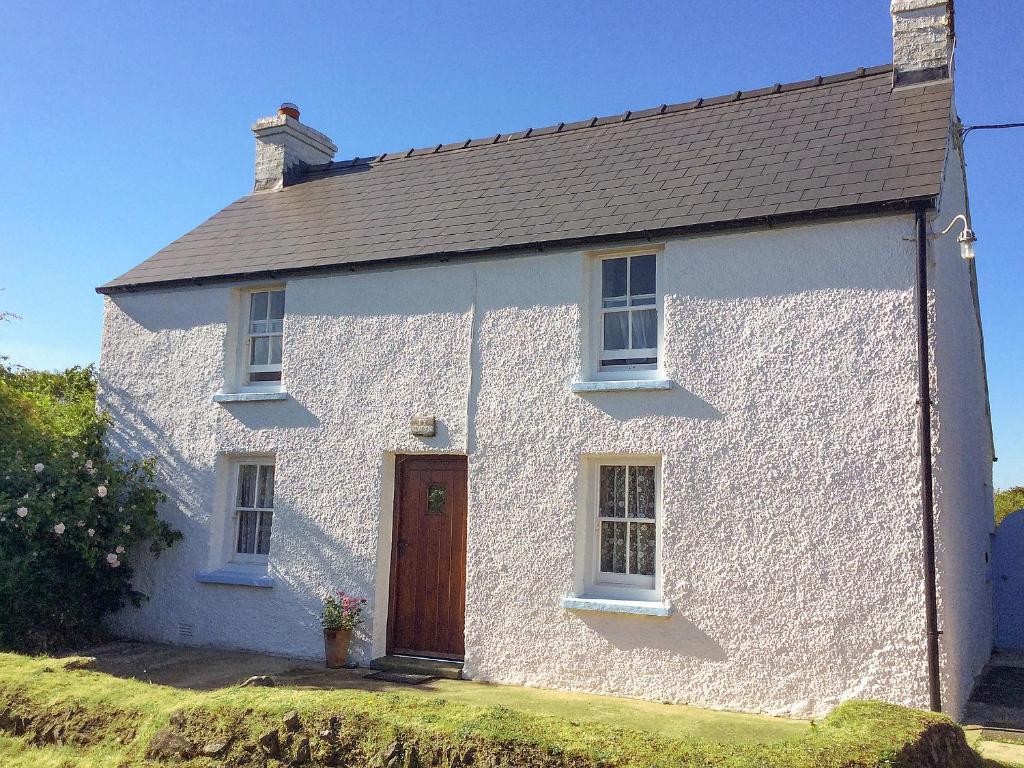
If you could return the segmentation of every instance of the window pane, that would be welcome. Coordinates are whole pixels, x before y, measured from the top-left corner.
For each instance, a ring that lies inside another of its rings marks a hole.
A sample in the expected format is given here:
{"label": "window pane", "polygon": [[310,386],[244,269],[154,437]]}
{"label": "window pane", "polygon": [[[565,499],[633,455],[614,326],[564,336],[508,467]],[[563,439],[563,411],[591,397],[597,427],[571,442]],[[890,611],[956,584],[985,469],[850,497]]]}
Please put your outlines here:
{"label": "window pane", "polygon": [[254,507],[256,481],[257,465],[244,464],[239,466],[238,475],[238,484],[236,502],[236,507]]}
{"label": "window pane", "polygon": [[236,552],[242,554],[252,554],[255,552],[258,515],[258,512],[248,511],[243,511],[238,513],[238,535],[236,547]]}
{"label": "window pane", "polygon": [[629,312],[614,312],[604,314],[604,344],[603,348],[606,350],[619,350],[628,348],[628,334]]}
{"label": "window pane", "polygon": [[626,295],[626,278],[627,258],[616,258],[602,260],[602,298],[620,297]]}
{"label": "window pane", "polygon": [[630,271],[629,292],[632,296],[648,294],[654,294],[656,290],[656,257],[653,255],[634,256],[630,260]]}
{"label": "window pane", "polygon": [[258,538],[255,549],[256,554],[268,555],[269,551],[271,534],[273,512],[262,512],[253,514],[260,514],[260,522],[258,534]]}
{"label": "window pane", "polygon": [[274,496],[274,483],[275,467],[270,465],[260,465],[256,499],[256,506],[262,508],[272,508]]}
{"label": "window pane", "polygon": [[251,294],[250,313],[249,317],[250,323],[267,319],[268,307],[268,296],[267,292],[260,292]]}
{"label": "window pane", "polygon": [[601,522],[601,556],[600,571],[610,573],[626,573],[626,537],[627,523]]}
{"label": "window pane", "polygon": [[629,476],[629,504],[628,517],[655,519],[655,480],[654,476],[655,468],[651,466],[630,466],[628,470]]}
{"label": "window pane", "polygon": [[626,477],[625,466],[601,466],[599,478],[599,516],[606,517],[625,517]]}
{"label": "window pane", "polygon": [[632,349],[652,349],[657,348],[657,310],[641,310],[632,312]]}
{"label": "window pane", "polygon": [[275,336],[270,338],[270,345],[269,360],[270,364],[280,365],[282,361],[282,336]]}
{"label": "window pane", "polygon": [[270,292],[270,297],[269,318],[275,320],[280,320],[284,318],[285,306],[285,291],[281,290]]}
{"label": "window pane", "polygon": [[255,365],[264,365],[268,363],[270,346],[269,341],[270,337],[264,336],[259,336],[251,338],[251,345],[250,364]]}
{"label": "window pane", "polygon": [[630,523],[629,562],[629,573],[643,575],[653,576],[655,572],[656,542],[656,534],[655,525],[651,523]]}
{"label": "window pane", "polygon": [[268,335],[266,334],[281,332],[280,324],[284,321],[274,320],[257,320],[251,322],[249,333],[252,335]]}
{"label": "window pane", "polygon": [[250,382],[264,382],[281,381],[281,371],[272,371],[256,372],[250,373],[249,378]]}

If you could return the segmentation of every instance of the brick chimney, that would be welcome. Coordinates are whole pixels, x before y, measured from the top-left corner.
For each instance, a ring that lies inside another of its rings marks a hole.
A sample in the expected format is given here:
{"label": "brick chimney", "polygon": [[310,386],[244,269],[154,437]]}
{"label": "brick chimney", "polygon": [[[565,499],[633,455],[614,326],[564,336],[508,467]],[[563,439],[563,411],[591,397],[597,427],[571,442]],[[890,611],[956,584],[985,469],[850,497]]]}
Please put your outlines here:
{"label": "brick chimney", "polygon": [[267,191],[280,189],[296,181],[306,167],[326,163],[334,158],[338,148],[327,136],[299,122],[299,110],[294,104],[283,103],[276,115],[259,119],[252,127],[256,142],[255,178],[254,191]]}
{"label": "brick chimney", "polygon": [[955,37],[953,0],[891,0],[891,12],[893,24],[893,49],[894,83],[898,86],[951,77],[953,64],[952,59]]}

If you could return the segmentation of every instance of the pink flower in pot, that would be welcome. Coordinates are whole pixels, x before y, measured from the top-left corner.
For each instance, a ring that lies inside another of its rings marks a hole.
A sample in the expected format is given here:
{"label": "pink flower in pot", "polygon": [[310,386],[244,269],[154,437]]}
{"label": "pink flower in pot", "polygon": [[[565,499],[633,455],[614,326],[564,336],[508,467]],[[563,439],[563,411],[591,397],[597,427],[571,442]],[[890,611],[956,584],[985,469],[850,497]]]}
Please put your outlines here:
{"label": "pink flower in pot", "polygon": [[346,666],[347,656],[353,630],[362,622],[362,612],[367,600],[347,595],[341,590],[335,594],[327,596],[324,600],[321,621],[324,634],[326,663],[329,668],[336,668]]}

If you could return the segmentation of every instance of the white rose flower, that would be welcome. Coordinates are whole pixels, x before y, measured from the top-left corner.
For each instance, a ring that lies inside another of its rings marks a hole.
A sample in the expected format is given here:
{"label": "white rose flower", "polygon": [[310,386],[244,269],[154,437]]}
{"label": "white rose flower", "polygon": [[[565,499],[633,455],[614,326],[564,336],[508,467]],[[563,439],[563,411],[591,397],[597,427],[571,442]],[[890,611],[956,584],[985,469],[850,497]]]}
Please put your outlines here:
{"label": "white rose flower", "polygon": [[92,537],[95,533],[95,529],[91,528],[90,527],[87,531],[88,536]]}
{"label": "white rose flower", "polygon": [[125,552],[125,548],[120,545],[116,547],[115,551],[117,554],[121,554]]}
{"label": "white rose flower", "polygon": [[96,490],[97,496],[101,498],[106,497],[107,493],[107,488],[103,485],[99,485]]}
{"label": "white rose flower", "polygon": [[44,464],[40,463],[38,463],[34,465],[34,470],[36,473],[40,473],[45,469]]}
{"label": "white rose flower", "polygon": [[80,520],[76,522],[77,527],[83,527],[85,526],[85,522]]}
{"label": "white rose flower", "polygon": [[90,470],[94,469],[93,468],[93,463],[91,459],[90,459],[85,462],[85,469]]}
{"label": "white rose flower", "polygon": [[53,530],[59,535],[61,535],[65,532],[66,528],[65,524],[61,522],[54,526]]}
{"label": "white rose flower", "polygon": [[113,553],[109,553],[106,557],[106,561],[111,564],[112,564],[118,561],[117,555]]}
{"label": "white rose flower", "polygon": [[23,518],[27,516],[28,512],[27,507],[19,507],[16,511],[17,517]]}
{"label": "white rose flower", "polygon": [[127,524],[126,524],[122,526],[122,527],[125,532],[129,532],[131,530],[131,526]]}
{"label": "white rose flower", "polygon": [[119,567],[121,563],[120,562],[119,560],[115,560],[112,564],[111,562],[111,567],[115,568]]}
{"label": "white rose flower", "polygon": [[72,455],[72,458],[78,458],[79,456],[79,452],[75,451],[73,451],[71,455]]}

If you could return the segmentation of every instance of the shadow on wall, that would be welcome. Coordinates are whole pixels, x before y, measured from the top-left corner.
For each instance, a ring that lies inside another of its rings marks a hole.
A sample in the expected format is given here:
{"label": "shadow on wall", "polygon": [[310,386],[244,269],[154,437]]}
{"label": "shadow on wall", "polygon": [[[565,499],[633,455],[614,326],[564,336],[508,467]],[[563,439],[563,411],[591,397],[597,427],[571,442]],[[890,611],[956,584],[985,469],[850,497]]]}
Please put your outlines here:
{"label": "shadow on wall", "polygon": [[584,397],[591,405],[614,419],[625,421],[637,418],[646,418],[659,417],[702,420],[724,420],[724,414],[712,405],[676,383],[670,391],[654,393],[647,397],[639,398],[632,392],[603,392],[589,393]]}
{"label": "shadow on wall", "polygon": [[[189,510],[207,510],[204,500],[208,492],[202,481],[203,475],[197,472],[195,463],[178,450],[179,443],[165,428],[149,417],[146,409],[135,407],[136,399],[131,393],[109,381],[100,370],[99,378],[100,390],[99,406],[112,417],[107,433],[107,444],[111,451],[135,460],[154,457],[157,463],[157,485],[167,494],[167,500],[158,510],[161,519],[183,534],[184,540],[172,547],[155,560],[147,553],[141,553],[132,560],[134,588],[155,600],[147,605],[183,602],[182,615],[189,613],[185,587],[192,578],[193,569],[189,560],[195,541],[208,541],[208,527],[205,518],[190,514]],[[116,630],[134,637],[145,634],[131,630],[133,608],[127,608],[111,619]],[[179,429],[188,430],[193,426],[183,422]]]}
{"label": "shadow on wall", "polygon": [[614,614],[580,611],[576,615],[579,620],[617,649],[626,651],[652,649],[667,651],[677,655],[713,661],[724,661],[728,658],[723,648],[694,623],[678,613],[674,613],[667,618],[649,617],[638,617],[634,615]]}
{"label": "shadow on wall", "polygon": [[103,376],[101,371],[99,375],[100,391],[99,407],[112,417],[107,433],[108,444],[113,451],[132,459],[156,458],[158,463],[158,478],[178,478],[175,483],[161,482],[161,487],[168,494],[169,503],[161,509],[161,515],[174,527],[180,527],[187,524],[187,519],[182,513],[182,507],[194,507],[202,501],[202,491],[188,484],[188,479],[195,476],[195,466],[176,449],[176,441],[158,423],[148,416],[145,410],[133,406],[134,397],[124,389],[113,384]]}
{"label": "shadow on wall", "polygon": [[220,403],[228,417],[237,421],[245,427],[252,430],[273,429],[314,429],[321,426],[321,421],[301,403],[290,395],[286,400],[274,402],[248,403],[244,402],[232,403]]}
{"label": "shadow on wall", "polygon": [[[274,578],[273,597],[273,612],[252,614],[252,621],[264,625],[238,628],[237,640],[227,639],[229,645],[240,645],[250,636],[265,636],[269,648],[278,653],[283,649],[293,655],[320,658],[323,646],[320,619],[323,596],[340,590],[355,596],[368,598],[363,621],[353,634],[352,657],[361,662],[369,661],[371,655],[373,588],[374,567],[368,556],[355,551],[335,533],[348,518],[339,511],[337,519],[312,519],[295,505],[284,503],[275,507],[275,532],[279,536],[271,544],[270,571]],[[339,492],[338,504],[343,503],[343,494]],[[324,505],[334,509],[338,505]]]}
{"label": "shadow on wall", "polygon": [[145,291],[138,293],[122,293],[111,296],[110,300],[129,318],[150,332],[177,330],[190,331],[198,327],[225,323],[227,317],[226,302],[207,299],[206,294],[226,291],[223,284],[190,288],[189,301],[182,301],[180,292],[170,291]]}
{"label": "shadow on wall", "polygon": [[[161,629],[160,640],[267,651],[293,647],[295,655],[318,657],[322,652],[319,616],[323,594],[337,588],[372,599],[374,568],[371,556],[355,551],[337,534],[341,518],[309,518],[303,505],[289,504],[284,498],[275,513],[276,521],[269,565],[276,581],[272,590],[255,590],[245,587],[197,583],[193,574],[207,568],[208,546],[211,538],[210,517],[214,467],[197,465],[195,460],[182,453],[179,446],[191,444],[181,437],[196,428],[187,414],[169,426],[153,420],[146,408],[136,407],[137,396],[101,377],[101,406],[112,418],[107,441],[113,451],[134,458],[156,457],[159,484],[168,497],[159,515],[186,538],[161,556],[158,562],[139,560],[135,576],[138,588],[155,598],[144,611],[156,609],[159,613],[136,625],[129,608],[115,621],[127,637],[146,638],[154,626],[192,625],[197,631],[193,637],[172,637]],[[251,429],[319,427],[320,421],[296,400],[277,403],[230,404],[224,412]],[[354,655],[369,658],[371,626],[368,622],[357,631],[353,646]],[[303,493],[331,493],[337,497],[321,507],[335,510],[346,501],[342,488],[303,489]],[[225,615],[238,619],[224,622]]]}
{"label": "shadow on wall", "polygon": [[[741,232],[696,240],[682,240],[683,247],[678,256],[670,254],[666,264],[671,284],[686,287],[677,294],[691,298],[728,301],[758,298],[786,297],[816,291],[870,292],[910,290],[913,273],[913,242],[901,239],[900,229],[908,238],[912,231],[912,217],[902,220],[865,222],[855,221],[780,227],[776,229]],[[897,258],[902,252],[907,258]]]}
{"label": "shadow on wall", "polygon": [[[127,638],[251,651],[314,659],[323,659],[323,642],[319,619],[323,596],[338,589],[369,599],[365,622],[353,633],[352,658],[364,664],[371,658],[372,582],[368,577],[365,557],[331,535],[330,523],[306,518],[293,504],[277,504],[275,511],[275,532],[271,547],[269,572],[275,580],[272,589],[255,589],[244,586],[196,582],[194,573],[205,569],[205,544],[210,534],[207,524],[188,518],[192,546],[169,552],[170,559],[139,564],[140,576],[150,582],[148,591],[154,599],[143,606],[143,612],[157,611],[149,615],[133,617],[134,609],[126,608],[117,619],[118,633]],[[174,627],[188,627],[188,635],[174,635]]]}
{"label": "shadow on wall", "polygon": [[1006,517],[995,531],[992,554],[993,595],[995,627],[995,645],[1002,649],[1024,650],[1024,602],[1020,597],[1024,592],[1024,510],[1019,510]]}

